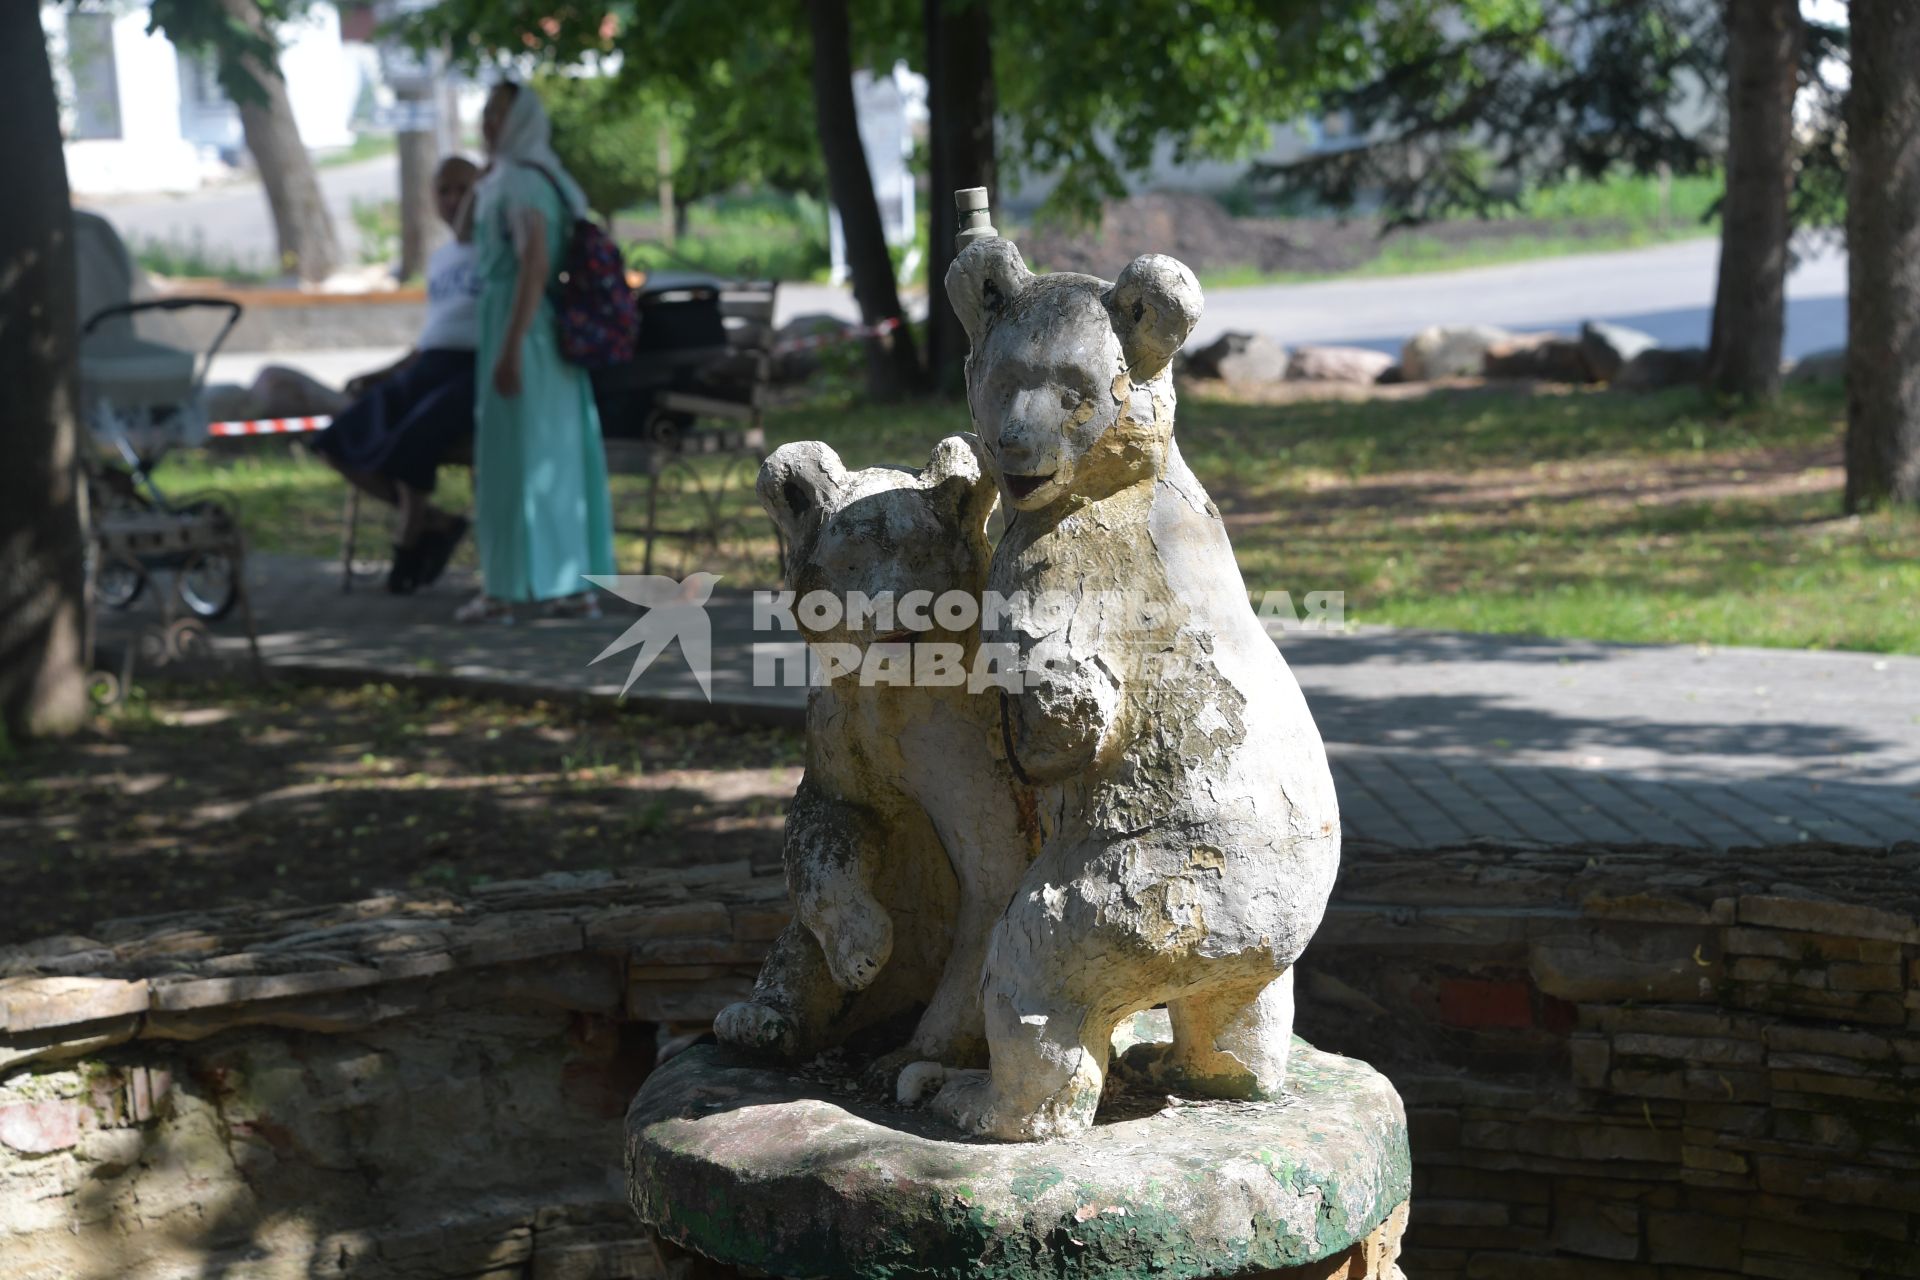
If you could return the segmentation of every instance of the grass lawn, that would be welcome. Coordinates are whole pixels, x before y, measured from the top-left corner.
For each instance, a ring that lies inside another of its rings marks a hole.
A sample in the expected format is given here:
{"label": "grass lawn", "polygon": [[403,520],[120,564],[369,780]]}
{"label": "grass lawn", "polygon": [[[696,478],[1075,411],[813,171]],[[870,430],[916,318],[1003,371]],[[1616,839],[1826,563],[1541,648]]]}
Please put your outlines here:
{"label": "grass lawn", "polygon": [[[1720,412],[1689,391],[1653,395],[1496,388],[1448,391],[1421,398],[1260,405],[1183,397],[1178,428],[1182,450],[1224,513],[1251,592],[1344,590],[1348,622],[1614,640],[1836,648],[1920,654],[1920,518],[1908,512],[1852,519],[1840,516],[1842,397],[1837,389],[1795,389],[1769,408]],[[223,463],[179,455],[161,473],[178,490],[212,483],[237,493],[257,547],[317,554],[337,551],[339,488],[331,473],[264,441],[255,456]],[[777,414],[769,425],[773,440],[826,439],[854,466],[923,462],[934,439],[968,425],[961,405],[877,406],[828,400]],[[715,569],[732,587],[770,581],[773,546],[744,489],[728,507],[756,540],[748,548],[667,550],[662,570]],[[616,480],[616,509],[631,518],[641,501],[638,481]],[[622,556],[637,568],[637,544],[627,539]],[[685,515],[689,498],[668,503]]]}
{"label": "grass lawn", "polygon": [[743,859],[778,866],[784,807],[799,779],[802,746],[796,733],[663,723],[604,705],[526,706],[427,696],[382,685],[341,691],[243,682],[225,687],[147,683],[124,710],[98,717],[78,735],[10,756],[0,774],[0,943],[87,929],[97,919],[231,904],[350,900],[384,887],[465,886],[550,871],[683,866]]}

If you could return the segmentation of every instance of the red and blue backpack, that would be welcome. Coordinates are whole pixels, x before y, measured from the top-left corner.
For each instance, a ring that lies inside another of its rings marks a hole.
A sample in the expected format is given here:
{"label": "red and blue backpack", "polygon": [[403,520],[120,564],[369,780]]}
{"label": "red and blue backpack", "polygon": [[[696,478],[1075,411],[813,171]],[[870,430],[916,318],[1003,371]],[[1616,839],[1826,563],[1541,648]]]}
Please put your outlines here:
{"label": "red and blue backpack", "polygon": [[[560,354],[565,360],[590,370],[603,369],[629,362],[634,357],[638,326],[637,301],[627,279],[623,255],[607,230],[585,216],[574,219],[557,279],[548,290],[555,312]],[[563,210],[570,208],[566,193],[554,175],[540,165],[528,165],[541,173],[554,188]]]}

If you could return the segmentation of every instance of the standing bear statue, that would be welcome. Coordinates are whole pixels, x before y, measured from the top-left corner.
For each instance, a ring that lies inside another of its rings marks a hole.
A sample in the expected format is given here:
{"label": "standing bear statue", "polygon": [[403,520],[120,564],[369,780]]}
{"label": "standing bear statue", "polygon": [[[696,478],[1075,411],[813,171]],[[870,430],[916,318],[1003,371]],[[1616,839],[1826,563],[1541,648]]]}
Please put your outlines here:
{"label": "standing bear statue", "polygon": [[1219,514],[1178,452],[1170,361],[1199,318],[1202,292],[1188,268],[1166,256],[1139,257],[1112,283],[1070,272],[1033,276],[1009,241],[984,237],[965,247],[946,276],[947,293],[971,340],[966,389],[987,472],[996,481],[1008,523],[991,559],[987,587],[1002,604],[980,641],[1015,655],[1020,688],[1002,695],[1005,747],[1018,782],[1034,788],[1041,848],[990,937],[981,984],[990,1060],[988,1071],[947,1071],[933,1109],[965,1133],[1011,1141],[1067,1136],[1090,1126],[1107,1075],[1110,1037],[1121,1018],[1164,1003],[1171,1014],[1172,1043],[1135,1046],[1120,1069],[1168,1092],[1219,1098],[1273,1098],[1285,1079],[1293,1016],[1291,968],[1320,922],[1337,872],[1340,835],[1336,797],[1322,741],[1296,682],[1252,609]]}

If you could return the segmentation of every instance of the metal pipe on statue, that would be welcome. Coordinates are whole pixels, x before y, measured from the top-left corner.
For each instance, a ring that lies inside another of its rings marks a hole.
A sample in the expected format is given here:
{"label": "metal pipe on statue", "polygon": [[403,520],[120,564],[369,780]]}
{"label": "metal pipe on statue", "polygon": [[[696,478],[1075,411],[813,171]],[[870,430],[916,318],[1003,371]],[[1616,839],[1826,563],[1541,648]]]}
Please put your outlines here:
{"label": "metal pipe on statue", "polygon": [[956,256],[976,240],[996,237],[999,233],[991,224],[987,189],[983,187],[957,189],[954,194],[958,229],[955,239]]}

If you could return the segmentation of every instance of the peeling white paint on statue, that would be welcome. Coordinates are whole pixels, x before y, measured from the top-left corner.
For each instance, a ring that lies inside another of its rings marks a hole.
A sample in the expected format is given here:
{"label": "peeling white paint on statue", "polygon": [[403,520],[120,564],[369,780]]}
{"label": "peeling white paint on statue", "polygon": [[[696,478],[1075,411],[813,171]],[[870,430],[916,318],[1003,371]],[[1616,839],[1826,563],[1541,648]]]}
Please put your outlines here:
{"label": "peeling white paint on statue", "polygon": [[[964,1132],[1018,1141],[1065,1136],[1092,1124],[1116,1023],[1142,1008],[1168,1006],[1174,1041],[1130,1049],[1121,1066],[1170,1091],[1209,1097],[1273,1097],[1284,1080],[1293,1014],[1291,968],[1320,922],[1339,861],[1339,814],[1323,745],[1301,693],[1249,601],[1218,513],[1176,449],[1170,360],[1200,315],[1201,290],[1182,264],[1158,255],[1135,260],[1114,284],[1073,273],[1033,277],[1008,241],[986,237],[966,247],[947,276],[948,293],[969,334],[968,393],[979,436],[942,440],[926,469],[847,472],[823,444],[790,445],[767,461],[760,494],[794,548],[789,578],[800,601],[809,593],[981,591],[1000,604],[971,631],[877,634],[817,615],[799,626],[811,646],[937,641],[1012,655],[1017,677],[990,686],[872,687],[851,674],[811,694],[807,774],[788,824],[787,859],[797,918],[768,961],[753,1001],[727,1010],[715,1027],[726,1042],[800,1058],[933,994],[913,1041],[880,1063],[886,1072],[925,1058],[897,1081],[903,1101],[938,1087],[934,1108]],[[984,529],[996,486],[1010,516],[990,559]]]}
{"label": "peeling white paint on statue", "polygon": [[[927,1006],[911,1039],[880,1068],[925,1058],[952,1064],[985,1063],[979,980],[988,935],[1035,853],[1038,837],[1020,828],[1026,807],[1002,751],[997,688],[970,692],[965,682],[915,684],[865,681],[861,656],[879,647],[955,646],[970,661],[978,632],[942,629],[897,630],[876,612],[800,608],[795,617],[810,648],[855,655],[808,695],[807,770],[789,813],[784,853],[795,916],[763,967],[752,999],[722,1011],[715,1032],[728,1044],[797,1062],[920,1003]],[[803,600],[814,591],[839,601],[858,591],[869,599],[915,591],[981,593],[990,555],[985,529],[996,495],[967,436],[940,440],[921,472],[886,467],[850,472],[824,443],[784,445],[763,464],[758,492],[789,545],[788,578]]]}

